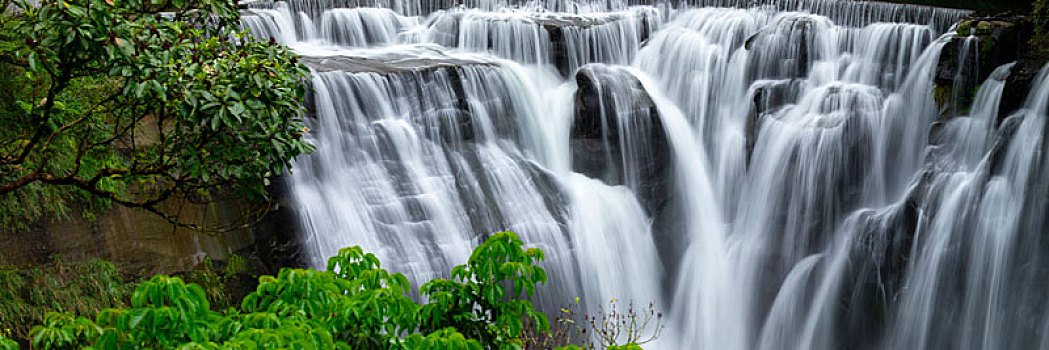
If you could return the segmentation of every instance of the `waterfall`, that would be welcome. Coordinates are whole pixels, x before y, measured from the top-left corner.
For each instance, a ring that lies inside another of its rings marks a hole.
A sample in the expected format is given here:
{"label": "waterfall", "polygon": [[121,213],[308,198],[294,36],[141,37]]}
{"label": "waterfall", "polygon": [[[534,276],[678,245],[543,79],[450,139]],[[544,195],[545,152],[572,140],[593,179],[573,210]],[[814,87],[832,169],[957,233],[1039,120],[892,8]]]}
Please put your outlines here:
{"label": "waterfall", "polygon": [[[377,255],[389,270],[405,273],[414,285],[444,276],[493,231],[515,230],[529,246],[543,248],[550,281],[534,299],[542,309],[553,313],[579,297],[583,313],[595,315],[611,300],[655,306],[667,315],[668,330],[650,347],[672,349],[1049,349],[1049,244],[1041,234],[1047,230],[1049,67],[1036,77],[1022,109],[1002,112],[1015,64],[986,69],[977,60],[983,41],[958,35],[952,27],[967,11],[865,1],[827,0],[290,0],[253,2],[244,11],[242,28],[258,38],[272,38],[293,48],[312,70],[308,137],[318,152],[296,160],[286,183],[309,265],[318,267],[342,246],[359,245]],[[946,79],[951,90],[947,105],[935,89]]]}

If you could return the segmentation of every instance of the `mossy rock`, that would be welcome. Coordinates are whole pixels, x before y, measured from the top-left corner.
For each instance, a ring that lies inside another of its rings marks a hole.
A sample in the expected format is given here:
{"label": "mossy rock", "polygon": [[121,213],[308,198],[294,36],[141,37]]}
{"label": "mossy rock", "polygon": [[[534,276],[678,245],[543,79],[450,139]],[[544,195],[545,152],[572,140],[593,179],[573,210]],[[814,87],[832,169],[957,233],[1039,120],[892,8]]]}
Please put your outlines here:
{"label": "mossy rock", "polygon": [[956,29],[956,37],[967,37],[972,35],[979,36],[990,36],[1001,35],[1003,31],[1005,31],[1018,25],[1017,23],[1011,20],[1005,20],[993,18],[986,20],[968,20],[960,22]]}
{"label": "mossy rock", "polygon": [[966,37],[971,35],[973,25],[974,21],[969,20],[960,22],[956,30],[956,36],[961,37]]}
{"label": "mossy rock", "polygon": [[941,118],[945,118],[967,114],[980,84],[986,80],[995,69],[1004,64],[1017,61],[1026,56],[1028,51],[1028,44],[1034,32],[1032,20],[1028,17],[1018,16],[991,16],[993,17],[971,18],[959,23],[956,28],[956,35],[950,38],[940,55],[933,94],[940,111]]}

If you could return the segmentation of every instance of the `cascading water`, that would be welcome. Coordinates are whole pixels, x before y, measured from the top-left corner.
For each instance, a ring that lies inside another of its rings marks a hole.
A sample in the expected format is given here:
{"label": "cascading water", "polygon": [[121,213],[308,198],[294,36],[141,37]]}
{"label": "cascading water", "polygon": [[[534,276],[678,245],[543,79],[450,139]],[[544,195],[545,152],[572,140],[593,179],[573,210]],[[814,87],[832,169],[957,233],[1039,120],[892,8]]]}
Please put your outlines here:
{"label": "cascading water", "polygon": [[[591,314],[610,299],[656,305],[667,313],[670,327],[655,347],[678,349],[992,349],[1049,348],[1049,245],[1044,238],[1049,188],[1046,133],[1049,104],[1049,72],[1039,75],[1024,107],[1002,122],[999,111],[1012,64],[980,73],[972,56],[979,53],[979,40],[958,37],[949,27],[968,13],[956,10],[847,0],[436,0],[294,0],[253,3],[245,13],[243,27],[259,38],[271,37],[296,49],[313,70],[310,129],[318,153],[298,160],[287,183],[303,229],[309,263],[317,266],[342,246],[359,245],[377,254],[390,270],[406,273],[414,283],[442,276],[490,232],[513,229],[530,245],[544,249],[551,281],[536,298],[543,309],[554,310],[578,297]],[[944,61],[953,64],[951,104],[943,107],[933,89]],[[979,88],[970,105],[958,94]]]}

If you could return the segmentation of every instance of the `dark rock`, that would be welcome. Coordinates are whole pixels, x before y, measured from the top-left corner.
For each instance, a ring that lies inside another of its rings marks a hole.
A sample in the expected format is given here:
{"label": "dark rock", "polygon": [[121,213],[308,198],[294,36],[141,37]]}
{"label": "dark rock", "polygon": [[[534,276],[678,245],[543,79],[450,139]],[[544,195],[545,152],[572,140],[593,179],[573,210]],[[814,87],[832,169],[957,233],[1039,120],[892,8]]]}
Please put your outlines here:
{"label": "dark rock", "polygon": [[761,119],[768,114],[776,112],[784,106],[797,100],[804,87],[804,80],[794,79],[788,80],[772,81],[759,85],[755,85],[752,95],[751,106],[748,112],[746,123],[746,160],[748,164],[752,154],[759,131],[758,127],[761,123]]}
{"label": "dark rock", "polygon": [[282,267],[289,267],[306,268],[309,263],[305,249],[305,234],[300,230],[299,216],[290,193],[290,187],[287,176],[282,176],[273,180],[273,184],[268,188],[269,195],[276,201],[275,207],[257,224],[252,226],[250,230],[255,238],[255,244],[249,248],[236,252],[241,256],[245,257],[257,267],[251,271],[267,274],[277,274]]}
{"label": "dark rock", "polygon": [[583,66],[576,74],[577,89],[575,113],[571,134],[571,147],[574,170],[594,178],[599,178],[612,185],[626,185],[636,192],[643,207],[651,215],[667,203],[671,177],[671,150],[656,106],[637,78],[625,69],[597,64]]}
{"label": "dark rock", "polygon": [[838,319],[845,321],[838,340],[842,348],[861,349],[871,339],[881,339],[890,324],[895,299],[905,282],[907,268],[919,221],[918,203],[909,200],[881,212],[864,212],[857,216],[851,229],[856,230],[856,239],[849,253],[852,257],[844,273]]}
{"label": "dark rock", "polygon": [[1003,165],[1009,149],[1009,146],[1023,121],[1022,116],[1016,116],[1004,119],[1000,126],[994,141],[987,155],[988,163],[989,173],[993,175],[1000,175],[1004,172]]}
{"label": "dark rock", "polygon": [[1012,68],[1005,84],[1000,103],[998,114],[998,120],[999,124],[1012,114],[1023,107],[1027,96],[1033,87],[1034,81],[1039,72],[1045,60],[1026,58],[1021,58]]}
{"label": "dark rock", "polygon": [[[537,17],[533,19],[548,33],[551,44],[551,58],[554,65],[563,76],[570,76],[577,67],[573,67],[569,58],[571,51],[568,45],[565,29],[571,27],[584,29],[630,19],[614,16],[600,16],[596,17],[586,16],[565,15],[556,17]],[[640,12],[641,19],[639,23],[642,27],[640,41],[645,42],[653,29],[648,27],[648,21],[645,17],[648,13]],[[589,43],[594,46],[599,43]]]}
{"label": "dark rock", "polygon": [[791,18],[786,20],[779,21],[750,36],[744,43],[745,50],[751,51],[751,71],[747,74],[754,79],[787,79],[804,78],[808,76],[812,61],[816,54],[813,50],[817,39],[816,26],[812,18]]}

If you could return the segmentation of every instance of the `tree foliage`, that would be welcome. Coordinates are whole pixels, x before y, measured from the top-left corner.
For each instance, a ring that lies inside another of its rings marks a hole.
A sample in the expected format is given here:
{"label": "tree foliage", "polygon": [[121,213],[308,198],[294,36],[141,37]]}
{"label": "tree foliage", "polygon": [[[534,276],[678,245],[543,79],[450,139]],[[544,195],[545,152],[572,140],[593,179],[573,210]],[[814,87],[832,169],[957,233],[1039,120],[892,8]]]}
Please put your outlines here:
{"label": "tree foliage", "polygon": [[239,14],[232,0],[48,0],[35,7],[19,1],[20,13],[0,15],[0,72],[5,73],[4,110],[0,112],[0,201],[4,201],[8,226],[31,219],[47,211],[64,214],[66,206],[40,207],[38,203],[65,203],[79,198],[100,206],[111,202],[146,209],[176,223],[177,215],[164,210],[161,204],[174,197],[203,198],[218,192],[249,198],[265,199],[268,179],[286,170],[294,157],[313,150],[301,137],[306,68],[297,62],[293,53],[278,44],[250,39],[238,31]]}
{"label": "tree foliage", "polygon": [[546,282],[545,270],[538,266],[544,257],[538,249],[526,249],[514,233],[497,233],[475,250],[467,264],[455,267],[450,280],[432,280],[420,287],[420,294],[429,301],[421,305],[409,297],[411,287],[405,276],[382,269],[379,260],[359,247],[346,248],[330,259],[326,271],[285,269],[276,276],[263,276],[257,289],[242,300],[240,307],[219,311],[213,310],[203,289],[198,285],[185,283],[179,278],[159,275],[140,285],[132,294],[128,307],[102,310],[93,319],[55,312],[47,314],[42,325],[32,328],[30,339],[35,349],[66,349],[88,347],[95,349],[482,349],[518,349],[522,347],[522,324],[525,319],[540,325],[540,331],[548,330],[546,316],[536,311],[528,300],[537,286]]}
{"label": "tree foliage", "polygon": [[1031,43],[1034,48],[1040,52],[1042,56],[1046,56],[1047,49],[1045,47],[1049,42],[1049,3],[1045,0],[1036,0],[1033,4],[1032,16],[1035,24],[1035,34]]}

